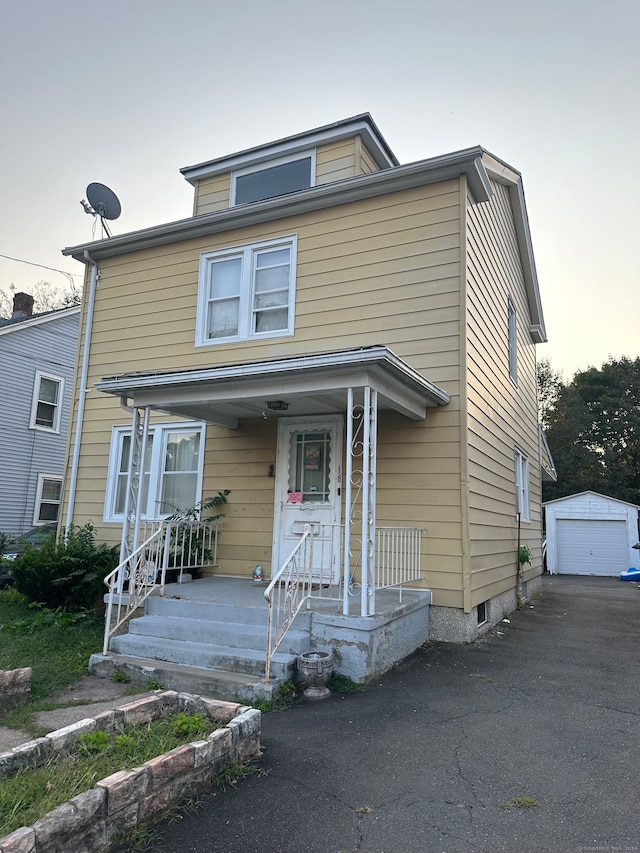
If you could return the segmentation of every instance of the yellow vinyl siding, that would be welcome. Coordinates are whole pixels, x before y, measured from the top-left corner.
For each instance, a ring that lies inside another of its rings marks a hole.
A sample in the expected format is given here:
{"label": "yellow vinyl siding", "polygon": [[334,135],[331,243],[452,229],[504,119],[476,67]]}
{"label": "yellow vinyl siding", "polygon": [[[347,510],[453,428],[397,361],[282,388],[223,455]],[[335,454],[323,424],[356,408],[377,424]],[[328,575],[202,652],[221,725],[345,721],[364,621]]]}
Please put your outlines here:
{"label": "yellow vinyl siding", "polygon": [[222,174],[203,179],[196,184],[194,195],[194,215],[199,215],[213,212],[229,208],[231,180],[231,173],[227,172]]}
{"label": "yellow vinyl siding", "polygon": [[[378,454],[378,523],[424,527],[423,568],[436,605],[461,606],[460,415],[460,270],[463,258],[460,229],[460,181],[450,180],[434,186],[422,187],[281,220],[110,258],[100,264],[101,280],[97,294],[88,382],[90,388],[101,378],[133,371],[191,369],[379,344],[385,345],[453,396],[449,406],[430,411],[426,421],[414,422],[392,412],[380,412]],[[195,334],[200,253],[293,234],[298,236],[295,332],[294,336],[195,348]],[[244,421],[236,431],[206,425],[203,497],[231,488],[220,545],[221,572],[246,576],[258,562],[269,571],[272,539],[274,480],[266,475],[276,453],[275,420]],[[121,525],[101,523],[112,425],[130,422],[116,399],[92,390],[88,393],[76,501],[75,523],[93,520],[108,541],[119,542]],[[153,422],[176,419],[154,415]]]}
{"label": "yellow vinyl siding", "polygon": [[[539,571],[540,543],[540,494],[535,367],[535,348],[528,331],[530,318],[508,191],[506,186],[493,182],[493,200],[481,205],[467,205],[467,288],[468,310],[467,333],[467,378],[469,485],[469,523],[472,561],[471,604],[475,605],[513,587],[516,571],[517,533],[514,470],[514,447],[528,455],[529,470],[531,523],[522,523],[521,540],[530,546]],[[516,387],[509,377],[507,315],[507,302],[510,297],[516,307],[517,323],[518,379]]]}
{"label": "yellow vinyl siding", "polygon": [[318,147],[316,153],[316,185],[321,185],[345,178],[353,177],[360,172],[356,170],[356,142],[355,137],[341,141]]}
{"label": "yellow vinyl siding", "polygon": [[370,154],[364,145],[361,143],[359,150],[359,173],[363,174],[378,171],[378,167]]}

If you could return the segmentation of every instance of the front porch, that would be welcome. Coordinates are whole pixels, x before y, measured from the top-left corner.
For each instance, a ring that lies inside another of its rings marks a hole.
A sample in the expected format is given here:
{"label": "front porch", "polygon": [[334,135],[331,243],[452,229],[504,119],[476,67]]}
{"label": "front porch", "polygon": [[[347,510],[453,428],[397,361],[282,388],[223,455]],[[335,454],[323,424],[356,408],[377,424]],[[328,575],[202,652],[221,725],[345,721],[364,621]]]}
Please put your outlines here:
{"label": "front porch", "polygon": [[[249,701],[270,699],[277,694],[279,684],[289,678],[295,678],[298,655],[305,651],[332,651],[335,658],[335,670],[357,682],[362,682],[386,670],[428,640],[430,592],[421,590],[382,589],[376,593],[376,614],[363,617],[343,614],[342,602],[335,599],[314,598],[312,607],[299,610],[271,659],[271,679],[267,684],[265,677],[269,608],[265,596],[267,581],[258,583],[249,578],[216,576],[183,583],[165,584],[163,596],[157,587],[143,604],[142,614],[128,623],[129,633],[112,637],[108,653],[92,657],[90,667],[95,674],[108,676],[118,668],[142,684],[152,678],[168,688]],[[357,585],[347,593],[356,600],[361,593]]]}

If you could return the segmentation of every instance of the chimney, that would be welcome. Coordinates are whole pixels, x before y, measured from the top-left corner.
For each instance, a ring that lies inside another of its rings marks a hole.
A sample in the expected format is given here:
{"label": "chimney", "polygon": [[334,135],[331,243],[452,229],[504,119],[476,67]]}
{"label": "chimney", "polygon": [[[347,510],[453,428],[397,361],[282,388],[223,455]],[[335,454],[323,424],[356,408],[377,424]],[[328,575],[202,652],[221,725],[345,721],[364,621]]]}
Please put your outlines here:
{"label": "chimney", "polygon": [[32,316],[34,299],[31,295],[22,292],[14,294],[12,320],[21,320],[26,319]]}

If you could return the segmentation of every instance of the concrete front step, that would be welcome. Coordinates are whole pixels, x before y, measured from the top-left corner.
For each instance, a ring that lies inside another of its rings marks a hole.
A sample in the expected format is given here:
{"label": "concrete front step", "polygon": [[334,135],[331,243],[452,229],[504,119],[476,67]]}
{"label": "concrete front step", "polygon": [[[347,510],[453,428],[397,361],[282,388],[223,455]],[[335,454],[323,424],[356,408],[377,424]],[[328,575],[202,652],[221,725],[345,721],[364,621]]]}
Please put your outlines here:
{"label": "concrete front step", "polygon": [[[196,639],[200,643],[243,649],[253,649],[259,652],[263,658],[266,650],[267,630],[266,626],[248,624],[244,622],[212,622],[200,619],[180,618],[173,616],[151,615],[132,619],[129,624],[129,633],[133,635],[141,635],[182,642],[190,642]],[[309,648],[309,632],[290,628],[280,645],[280,651],[298,655]]]}
{"label": "concrete front step", "polygon": [[266,627],[268,623],[268,609],[266,605],[260,607],[193,599],[152,596],[147,599],[145,606],[145,615],[160,615],[171,617],[186,618],[211,622],[242,622],[246,624],[259,625]]}
{"label": "concrete front step", "polygon": [[229,701],[241,701],[251,704],[260,701],[271,701],[278,698],[281,680],[274,678],[267,684],[262,677],[216,669],[206,669],[147,658],[117,654],[110,651],[107,655],[97,654],[92,655],[89,664],[90,673],[101,677],[110,678],[116,670],[128,675],[135,684],[146,685],[151,678],[166,688]]}
{"label": "concrete front step", "polygon": [[[205,669],[217,669],[260,677],[264,677],[265,665],[265,652],[257,649],[245,649],[195,642],[177,642],[158,637],[130,633],[112,638],[109,651],[129,656],[142,657]],[[277,652],[272,656],[271,669],[273,677],[279,680],[285,680],[293,676],[298,655],[284,652]]]}

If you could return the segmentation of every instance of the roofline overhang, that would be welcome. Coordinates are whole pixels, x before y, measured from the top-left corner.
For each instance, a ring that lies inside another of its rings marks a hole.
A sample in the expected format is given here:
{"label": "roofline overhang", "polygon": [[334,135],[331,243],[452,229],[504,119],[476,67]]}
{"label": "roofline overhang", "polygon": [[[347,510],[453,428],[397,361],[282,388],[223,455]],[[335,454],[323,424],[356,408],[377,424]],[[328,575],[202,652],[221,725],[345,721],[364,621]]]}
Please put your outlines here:
{"label": "roofline overhang", "polygon": [[386,142],[369,113],[364,113],[340,121],[221,157],[190,166],[181,168],[180,171],[187,181],[193,185],[204,178],[210,177],[221,173],[259,164],[280,156],[298,153],[323,143],[340,141],[358,134],[364,139],[367,149],[380,169],[398,166],[399,162]]}
{"label": "roofline overhang", "polygon": [[266,200],[254,202],[153,227],[63,249],[62,254],[86,263],[84,252],[88,250],[95,261],[119,255],[271,221],[288,216],[292,216],[454,178],[466,175],[475,202],[488,201],[492,194],[489,177],[482,162],[483,148],[476,147],[409,164],[338,181]]}
{"label": "roofline overhang", "polygon": [[9,333],[9,332],[32,327],[54,320],[81,313],[81,305],[74,305],[65,308],[57,309],[52,311],[13,321],[9,320],[6,324],[0,325],[0,335]]}
{"label": "roofline overhang", "polygon": [[[147,405],[164,411],[172,399],[174,403],[194,402],[208,393],[208,400],[246,401],[248,388],[257,397],[267,396],[271,393],[284,393],[287,385],[299,389],[308,387],[310,392],[320,393],[370,384],[379,387],[388,400],[397,402],[394,408],[415,419],[424,418],[427,409],[449,404],[450,398],[446,392],[424,377],[386,347],[378,345],[366,348],[263,361],[171,372],[140,372],[105,378],[95,384],[96,390],[131,400],[137,405]],[[219,422],[233,426],[225,419]]]}

